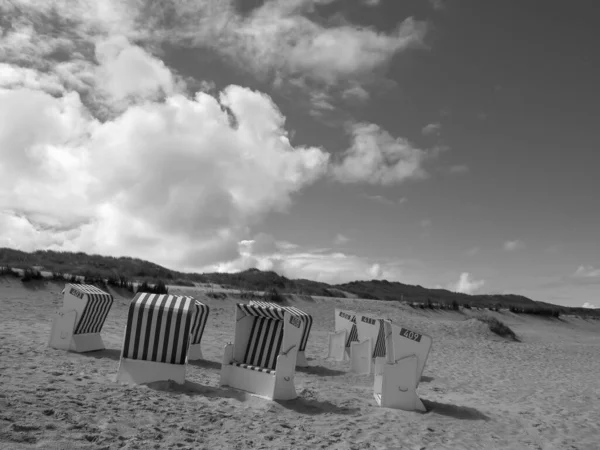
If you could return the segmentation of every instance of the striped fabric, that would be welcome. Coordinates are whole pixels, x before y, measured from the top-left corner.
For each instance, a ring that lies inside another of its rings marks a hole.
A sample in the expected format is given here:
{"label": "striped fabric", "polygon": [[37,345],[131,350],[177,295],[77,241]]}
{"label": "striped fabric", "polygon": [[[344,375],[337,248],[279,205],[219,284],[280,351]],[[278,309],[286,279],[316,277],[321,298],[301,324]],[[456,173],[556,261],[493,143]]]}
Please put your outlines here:
{"label": "striped fabric", "polygon": [[197,314],[194,297],[144,293],[137,293],[131,303],[129,309],[122,354],[122,358],[174,364],[185,364],[192,326],[194,319]]}
{"label": "striped fabric", "polygon": [[305,351],[313,321],[312,316],[297,308],[293,307],[280,306],[276,304],[268,302],[262,301],[252,301],[251,299],[250,304],[253,305],[280,308],[300,318],[303,324],[303,332],[299,347],[299,351]]}
{"label": "striped fabric", "polygon": [[377,319],[379,322],[379,329],[372,356],[373,358],[380,357],[386,357],[385,331],[384,324],[384,319]]}
{"label": "striped fabric", "polygon": [[351,322],[353,323],[345,345],[346,348],[350,348],[352,342],[358,342],[358,330],[356,324],[356,316],[355,314],[351,314]]}
{"label": "striped fabric", "polygon": [[243,363],[233,363],[231,364],[242,368],[243,368],[260,372],[265,373],[271,374],[275,374],[276,372],[277,371],[268,368],[264,368]]}
{"label": "striped fabric", "polygon": [[199,344],[201,341],[205,326],[206,325],[209,313],[210,310],[208,306],[196,300],[195,302],[196,312],[194,321],[192,325],[191,334],[191,344]]}
{"label": "striped fabric", "polygon": [[275,370],[277,360],[283,340],[284,310],[280,308],[275,308],[270,306],[254,305],[238,303],[237,307],[243,311],[246,315],[250,315],[254,317],[250,334],[243,361],[241,363],[259,368]]}
{"label": "striped fabric", "polygon": [[74,331],[74,335],[94,333],[100,333],[106,319],[113,303],[113,299],[112,295],[92,285],[70,284],[64,287],[66,292],[83,300],[87,295],[87,300],[82,313],[78,320],[77,324]]}

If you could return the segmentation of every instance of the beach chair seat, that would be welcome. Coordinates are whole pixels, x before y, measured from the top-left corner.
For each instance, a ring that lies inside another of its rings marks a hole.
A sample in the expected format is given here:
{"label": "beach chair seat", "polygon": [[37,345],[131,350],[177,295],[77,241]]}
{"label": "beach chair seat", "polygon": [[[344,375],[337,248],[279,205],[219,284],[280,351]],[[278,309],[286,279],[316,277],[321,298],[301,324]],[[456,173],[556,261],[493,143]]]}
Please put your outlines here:
{"label": "beach chair seat", "polygon": [[374,390],[374,396],[379,406],[410,411],[420,411],[425,412],[426,408],[418,397],[417,390],[432,344],[432,338],[425,334],[416,332],[392,323],[388,320],[384,320],[384,330],[387,350],[385,360],[375,363]]}
{"label": "beach chair seat", "polygon": [[191,329],[190,346],[188,352],[188,361],[191,361],[203,359],[203,356],[201,348],[201,342],[202,338],[209,314],[210,308],[205,304],[197,300],[195,300],[196,315],[193,323]]}
{"label": "beach chair seat", "polygon": [[288,306],[281,306],[271,302],[251,300],[249,304],[270,307],[278,307],[289,311],[294,315],[298,316],[302,322],[302,336],[297,355],[297,359],[296,363],[297,367],[308,367],[308,362],[306,358],[305,352],[309,336],[313,322],[312,316],[296,307]]}
{"label": "beach chair seat", "polygon": [[194,297],[162,294],[138,293],[133,299],[129,307],[118,372],[116,379],[119,383],[142,384],[157,381],[164,381],[171,380],[180,384],[185,383],[186,366],[191,337],[192,326],[195,322],[198,310]]}
{"label": "beach chair seat", "polygon": [[356,323],[356,313],[349,311],[335,308],[335,331],[328,334],[328,353],[326,357],[337,361],[344,361],[350,359],[350,354],[351,344],[358,341],[358,331]]}
{"label": "beach chair seat", "polygon": [[75,284],[67,284],[63,291],[63,305],[53,319],[48,345],[53,348],[77,352],[85,352],[101,350],[106,348],[100,334],[113,303],[113,296],[93,285]]}
{"label": "beach chair seat", "polygon": [[289,400],[297,397],[294,380],[298,349],[302,338],[302,319],[289,310],[280,307],[237,303],[236,308],[234,342],[226,345],[222,362],[220,384],[245,391],[272,400]]}

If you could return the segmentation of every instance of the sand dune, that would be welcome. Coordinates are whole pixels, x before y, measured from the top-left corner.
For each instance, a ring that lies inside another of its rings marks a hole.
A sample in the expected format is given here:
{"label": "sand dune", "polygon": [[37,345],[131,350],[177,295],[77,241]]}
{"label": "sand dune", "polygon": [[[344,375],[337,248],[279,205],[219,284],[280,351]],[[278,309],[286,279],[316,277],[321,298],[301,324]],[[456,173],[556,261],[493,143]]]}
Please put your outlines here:
{"label": "sand dune", "polygon": [[[18,279],[0,277],[0,448],[12,449],[31,448],[55,449],[104,448],[150,449],[154,448],[225,449],[267,448],[400,449],[600,449],[600,322],[573,318],[555,320],[518,316],[508,313],[492,313],[513,328],[523,342],[511,342],[492,334],[485,325],[460,313],[420,310],[388,302],[351,299],[317,299],[294,303],[316,318],[307,349],[310,367],[297,369],[296,384],[300,397],[290,402],[270,402],[238,391],[219,388],[219,374],[223,345],[233,337],[234,300],[201,299],[210,305],[211,311],[202,343],[206,360],[188,364],[186,385],[178,386],[165,381],[135,388],[114,383],[129,298],[115,293],[115,301],[102,333],[107,349],[87,354],[68,353],[46,347],[53,314],[62,303],[62,284],[44,283],[25,285]],[[349,364],[324,360],[328,332],[333,330],[333,308],[340,307],[377,314],[431,335],[435,341],[418,392],[429,410],[424,414],[378,408],[372,394],[372,376],[358,376],[348,373]],[[194,288],[172,288],[171,293],[194,294]]]}

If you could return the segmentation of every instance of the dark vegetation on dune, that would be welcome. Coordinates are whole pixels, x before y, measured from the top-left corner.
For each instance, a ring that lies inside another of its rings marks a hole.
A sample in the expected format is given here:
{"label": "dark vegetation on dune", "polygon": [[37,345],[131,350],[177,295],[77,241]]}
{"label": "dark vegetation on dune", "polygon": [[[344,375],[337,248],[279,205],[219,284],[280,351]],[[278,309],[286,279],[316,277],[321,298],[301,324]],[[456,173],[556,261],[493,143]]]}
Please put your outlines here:
{"label": "dark vegetation on dune", "polygon": [[[518,295],[470,295],[442,289],[433,289],[384,280],[356,281],[335,285],[304,279],[289,279],[274,272],[251,269],[236,273],[187,273],[175,271],[150,262],[135,258],[91,255],[81,252],[34,251],[30,253],[8,248],[0,248],[0,274],[21,276],[13,268],[24,270],[23,281],[34,280],[41,277],[40,271],[51,272],[54,279],[91,284],[108,285],[133,291],[133,282],[138,283],[138,290],[145,292],[168,293],[166,285],[189,286],[204,284],[241,291],[244,298],[265,298],[281,303],[288,294],[333,297],[343,297],[354,296],[367,299],[407,302],[412,308],[452,310],[483,308],[493,311],[508,310],[516,314],[533,314],[557,319],[561,314],[572,314],[600,318],[600,310],[565,307],[537,301]],[[209,290],[208,294],[216,298],[224,297],[225,293]]]}

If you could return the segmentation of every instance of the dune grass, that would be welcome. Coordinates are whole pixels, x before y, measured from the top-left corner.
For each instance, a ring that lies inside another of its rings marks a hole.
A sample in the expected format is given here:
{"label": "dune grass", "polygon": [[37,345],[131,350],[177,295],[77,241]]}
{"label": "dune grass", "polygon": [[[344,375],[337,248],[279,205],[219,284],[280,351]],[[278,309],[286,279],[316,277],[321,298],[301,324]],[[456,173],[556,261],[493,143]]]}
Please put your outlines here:
{"label": "dune grass", "polygon": [[510,339],[517,342],[521,342],[517,336],[512,329],[505,324],[501,321],[496,318],[484,315],[476,317],[476,319],[488,325],[489,329],[494,333],[502,337]]}

